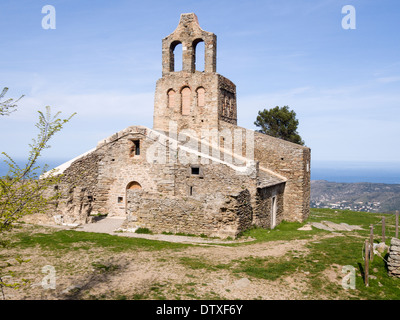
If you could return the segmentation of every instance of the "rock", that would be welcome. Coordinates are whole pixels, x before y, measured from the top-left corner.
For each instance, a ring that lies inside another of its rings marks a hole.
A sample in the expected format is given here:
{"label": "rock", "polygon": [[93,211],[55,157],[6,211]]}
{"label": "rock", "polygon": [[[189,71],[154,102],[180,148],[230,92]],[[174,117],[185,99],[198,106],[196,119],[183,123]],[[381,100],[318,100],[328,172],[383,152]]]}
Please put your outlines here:
{"label": "rock", "polygon": [[391,245],[397,246],[400,247],[400,240],[396,238],[392,238],[391,241]]}
{"label": "rock", "polygon": [[312,226],[313,225],[307,224],[302,227],[297,229],[298,230],[304,231],[308,231],[312,230]]}
{"label": "rock", "polygon": [[312,223],[312,226],[316,228],[328,231],[345,231],[362,230],[362,228],[358,226],[354,225],[349,225],[345,223],[341,223],[339,224],[329,221],[321,221],[321,223],[316,222]]}
{"label": "rock", "polygon": [[392,251],[391,253],[390,251],[388,260],[389,262],[395,260],[393,261],[400,262],[400,255],[395,254],[394,255]]}
{"label": "rock", "polygon": [[315,222],[314,223],[313,221],[312,226],[318,229],[329,231],[334,231],[333,229],[321,223]]}
{"label": "rock", "polygon": [[351,228],[348,227],[343,225],[338,224],[328,221],[322,221],[322,223],[336,231],[351,231]]}
{"label": "rock", "polygon": [[80,291],[82,287],[83,286],[77,285],[72,285],[70,286],[61,292],[64,294],[70,294],[74,292]]}
{"label": "rock", "polygon": [[387,251],[388,247],[386,244],[381,242],[381,243],[378,244],[374,243],[373,245],[374,251],[376,251],[380,253],[385,253],[383,252]]}
{"label": "rock", "polygon": [[390,251],[393,251],[399,254],[400,254],[400,247],[391,245],[390,247]]}
{"label": "rock", "polygon": [[351,230],[349,231],[358,230],[363,230],[363,228],[359,226],[355,225],[349,225],[346,223],[341,223],[341,225],[343,225],[349,228]]}
{"label": "rock", "polygon": [[395,267],[400,267],[400,261],[394,261],[389,259],[388,262],[388,267],[389,265]]}
{"label": "rock", "polygon": [[400,243],[399,239],[395,238],[391,238],[391,245],[389,249],[389,253],[388,262],[387,267],[388,265],[388,272],[389,276],[396,277],[400,277]]}
{"label": "rock", "polygon": [[57,225],[61,225],[63,222],[63,215],[56,215],[52,217],[54,218],[54,220]]}
{"label": "rock", "polygon": [[238,288],[244,288],[250,285],[251,283],[252,282],[248,279],[246,278],[242,278],[234,282],[234,286]]}

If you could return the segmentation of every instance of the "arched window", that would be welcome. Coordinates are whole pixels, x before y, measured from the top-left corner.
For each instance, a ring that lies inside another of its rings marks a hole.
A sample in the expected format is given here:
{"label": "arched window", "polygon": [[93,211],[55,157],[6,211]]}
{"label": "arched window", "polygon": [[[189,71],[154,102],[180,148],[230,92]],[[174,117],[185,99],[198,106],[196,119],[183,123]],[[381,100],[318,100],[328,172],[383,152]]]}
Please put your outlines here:
{"label": "arched window", "polygon": [[172,108],[173,107],[175,106],[175,91],[172,89],[171,89],[167,92],[168,98],[168,107]]}
{"label": "arched window", "polygon": [[171,43],[170,50],[170,71],[172,72],[177,71],[181,71],[182,69],[182,46],[181,42],[177,41],[175,41]]}
{"label": "arched window", "polygon": [[188,115],[190,114],[191,96],[191,91],[189,87],[184,87],[181,92],[182,98],[182,115]]}
{"label": "arched window", "polygon": [[193,43],[194,66],[194,70],[204,72],[205,68],[205,45],[203,40],[201,39],[196,39]]}
{"label": "arched window", "polygon": [[126,188],[128,190],[141,190],[142,188],[142,187],[137,181],[133,181],[129,183]]}
{"label": "arched window", "polygon": [[199,87],[197,90],[197,103],[198,107],[204,107],[205,105],[205,89],[203,87]]}

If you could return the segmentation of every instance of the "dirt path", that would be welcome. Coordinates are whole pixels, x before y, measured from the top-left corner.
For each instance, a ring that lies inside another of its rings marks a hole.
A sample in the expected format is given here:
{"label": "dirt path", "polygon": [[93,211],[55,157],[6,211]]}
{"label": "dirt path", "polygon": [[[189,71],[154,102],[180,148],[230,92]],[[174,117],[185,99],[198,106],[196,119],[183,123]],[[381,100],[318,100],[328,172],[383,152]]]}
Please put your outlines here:
{"label": "dirt path", "polygon": [[[315,237],[307,240],[277,241],[249,244],[241,246],[222,246],[215,243],[204,246],[196,246],[180,249],[155,251],[133,250],[117,253],[95,247],[85,250],[69,250],[65,252],[44,252],[38,248],[19,250],[0,251],[0,255],[11,257],[18,254],[32,261],[14,268],[16,274],[29,280],[29,285],[18,290],[6,289],[7,299],[116,299],[120,298],[135,299],[259,299],[265,300],[318,298],[308,296],[308,275],[304,273],[289,274],[273,281],[251,277],[235,271],[237,261],[250,258],[275,258],[284,257],[287,253],[295,251],[299,256],[308,254],[307,243],[319,239]],[[43,266],[53,266],[56,273],[56,289],[44,289],[42,283],[47,274],[42,272]],[[93,231],[93,227],[85,230],[93,232],[111,231],[104,225],[97,225],[97,230]],[[173,240],[194,241],[193,237],[180,237]],[[166,240],[177,236],[166,236]],[[210,239],[196,239],[201,241]]]}
{"label": "dirt path", "polygon": [[[152,240],[172,242],[175,243],[200,244],[227,244],[249,242],[255,240],[250,238],[249,239],[231,240],[214,239],[197,237],[187,236],[174,235],[154,234],[140,234],[133,232],[128,232],[126,231],[122,232],[118,231],[125,221],[125,217],[108,217],[98,221],[98,222],[82,225],[76,227],[66,226],[61,226],[63,229],[67,229],[79,231],[101,233],[106,233],[108,234],[126,237],[140,238]],[[46,226],[53,227],[60,227],[60,226],[52,225],[46,224]]]}

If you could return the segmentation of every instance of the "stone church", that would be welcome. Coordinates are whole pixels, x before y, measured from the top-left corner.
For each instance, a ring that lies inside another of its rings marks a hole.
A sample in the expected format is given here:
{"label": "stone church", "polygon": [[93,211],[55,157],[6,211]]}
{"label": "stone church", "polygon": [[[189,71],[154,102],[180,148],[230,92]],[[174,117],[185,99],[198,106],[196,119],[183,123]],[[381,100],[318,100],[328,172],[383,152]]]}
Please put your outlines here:
{"label": "stone church", "polygon": [[[196,14],[190,13],[181,15],[179,24],[173,33],[162,40],[162,76],[157,82],[155,91],[153,129],[138,125],[126,128],[99,142],[94,149],[56,168],[55,172],[62,175],[61,182],[50,191],[60,193],[59,199],[52,204],[49,213],[64,223],[91,223],[94,216],[102,215],[126,217],[126,224],[131,228],[147,228],[154,232],[182,233],[222,237],[235,237],[238,233],[251,227],[273,228],[283,221],[302,221],[309,216],[310,190],[310,149],[302,146],[237,126],[237,111],[236,88],[234,83],[216,72],[217,52],[216,35],[201,29]],[[196,48],[200,41],[204,43],[204,71],[196,71]],[[182,70],[175,71],[175,47],[182,45]]]}

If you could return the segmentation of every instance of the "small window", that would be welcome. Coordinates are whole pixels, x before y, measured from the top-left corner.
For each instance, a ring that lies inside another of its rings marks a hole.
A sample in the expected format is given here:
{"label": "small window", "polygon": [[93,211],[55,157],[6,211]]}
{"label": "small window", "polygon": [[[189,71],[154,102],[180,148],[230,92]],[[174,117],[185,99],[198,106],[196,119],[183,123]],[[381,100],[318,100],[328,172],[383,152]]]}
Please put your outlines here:
{"label": "small window", "polygon": [[198,88],[197,92],[197,96],[198,102],[197,101],[198,107],[204,107],[205,105],[205,89],[203,87],[199,87],[201,88]]}
{"label": "small window", "polygon": [[123,197],[118,197],[118,203],[122,203],[123,201]]}
{"label": "small window", "polygon": [[140,154],[140,140],[132,140],[132,145],[130,149],[130,155],[131,157],[135,156],[139,156]]}
{"label": "small window", "polygon": [[189,87],[184,87],[181,92],[182,100],[182,110],[181,108],[182,115],[188,115],[190,114],[191,102],[191,91]]}
{"label": "small window", "polygon": [[172,108],[173,107],[175,106],[175,91],[172,89],[170,89],[167,94],[168,94],[168,107]]}
{"label": "small window", "polygon": [[200,175],[200,168],[198,167],[192,167],[191,170],[191,174],[194,175]]}
{"label": "small window", "polygon": [[134,142],[133,140],[135,147],[135,155],[140,155],[140,142],[139,140],[135,140]]}
{"label": "small window", "polygon": [[189,195],[192,196],[193,194],[193,186],[190,186],[189,191]]}

